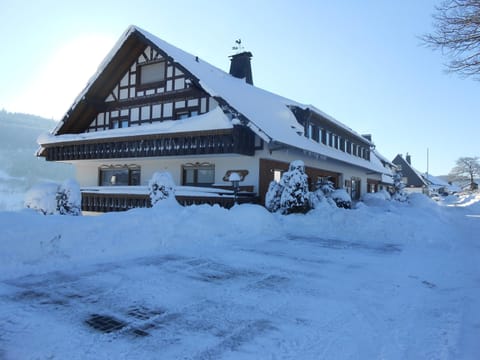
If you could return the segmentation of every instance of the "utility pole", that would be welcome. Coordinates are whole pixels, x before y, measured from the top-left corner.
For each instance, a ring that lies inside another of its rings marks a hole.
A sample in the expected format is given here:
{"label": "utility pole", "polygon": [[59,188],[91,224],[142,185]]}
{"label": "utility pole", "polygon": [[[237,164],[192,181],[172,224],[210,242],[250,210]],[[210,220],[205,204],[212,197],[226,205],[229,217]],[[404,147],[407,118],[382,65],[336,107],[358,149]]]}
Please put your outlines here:
{"label": "utility pole", "polygon": [[429,170],[429,149],[427,146],[427,169],[426,173],[427,181],[427,186],[428,196],[430,196],[430,187]]}
{"label": "utility pole", "polygon": [[427,173],[427,178],[428,180],[429,170],[429,149],[427,146],[427,170],[426,175]]}

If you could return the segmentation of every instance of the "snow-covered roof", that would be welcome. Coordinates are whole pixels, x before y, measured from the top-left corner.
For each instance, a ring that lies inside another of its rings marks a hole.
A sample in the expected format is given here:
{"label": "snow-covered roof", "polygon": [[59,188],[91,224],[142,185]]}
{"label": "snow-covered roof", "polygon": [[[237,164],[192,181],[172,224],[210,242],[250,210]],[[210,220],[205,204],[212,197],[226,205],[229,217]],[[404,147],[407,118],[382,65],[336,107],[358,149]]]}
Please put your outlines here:
{"label": "snow-covered roof", "polygon": [[391,167],[396,168],[397,166],[391,161],[384,156],[376,149],[375,149],[372,151],[375,155],[382,163],[387,164]]}
{"label": "snow-covered roof", "polygon": [[[348,127],[312,106],[299,103],[248,84],[242,79],[238,79],[191,54],[184,51],[164,41],[152,34],[135,26],[130,26],[117,43],[99,67],[96,73],[89,81],[86,87],[75,100],[71,110],[83,100],[91,87],[113,59],[122,46],[132,34],[139,34],[151,43],[166,53],[174,62],[179,64],[187,70],[195,77],[201,87],[212,96],[222,99],[231,107],[245,117],[248,121],[248,126],[267,143],[280,143],[303,150],[309,153],[327,157],[381,173],[384,168],[377,163],[366,160],[327,146],[307,138],[303,134],[304,130],[289,107],[294,106],[304,109],[308,108],[317,113],[336,126],[340,127],[356,138],[360,138],[367,143],[368,141]],[[135,128],[129,132],[127,136],[148,132],[145,128],[157,126],[152,124]],[[105,137],[118,134],[118,130],[110,130],[96,135],[84,134],[75,136],[94,136]],[[68,119],[68,113],[53,132],[55,135]],[[38,141],[42,144],[56,142],[55,139],[47,139],[43,138]],[[168,131],[152,127],[151,131]]]}
{"label": "snow-covered roof", "polygon": [[445,181],[441,179],[430,174],[425,173],[421,175],[433,185],[446,186],[450,185]]}
{"label": "snow-covered roof", "polygon": [[438,177],[434,176],[430,174],[426,173],[422,174],[423,178],[427,180],[429,183],[430,187],[437,188],[445,188],[452,192],[458,192],[462,189],[461,188],[460,186],[454,184],[450,184],[446,181]]}

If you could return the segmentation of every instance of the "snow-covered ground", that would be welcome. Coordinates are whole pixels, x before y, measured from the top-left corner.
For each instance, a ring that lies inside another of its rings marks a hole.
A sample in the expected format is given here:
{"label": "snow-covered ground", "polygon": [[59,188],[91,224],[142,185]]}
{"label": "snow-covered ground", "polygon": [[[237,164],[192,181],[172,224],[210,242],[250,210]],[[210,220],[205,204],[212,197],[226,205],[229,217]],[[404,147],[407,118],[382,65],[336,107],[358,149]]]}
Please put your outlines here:
{"label": "snow-covered ground", "polygon": [[210,206],[172,207],[162,206],[94,217],[43,216],[31,211],[0,212],[0,359],[371,359],[477,359],[480,352],[480,201],[479,194],[463,198],[449,197],[439,204],[414,193],[408,205],[372,198],[354,210],[321,208],[304,215],[283,216],[269,213],[260,206],[242,205],[228,210]]}

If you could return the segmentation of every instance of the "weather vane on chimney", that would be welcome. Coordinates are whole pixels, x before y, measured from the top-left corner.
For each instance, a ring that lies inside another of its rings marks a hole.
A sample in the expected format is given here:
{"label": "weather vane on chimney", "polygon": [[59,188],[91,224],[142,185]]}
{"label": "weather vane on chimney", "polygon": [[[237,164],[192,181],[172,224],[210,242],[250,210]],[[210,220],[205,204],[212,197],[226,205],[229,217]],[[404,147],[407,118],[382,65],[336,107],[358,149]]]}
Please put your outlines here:
{"label": "weather vane on chimney", "polygon": [[236,39],[238,40],[235,40],[236,45],[232,47],[232,50],[236,50],[238,52],[236,53],[240,53],[244,50],[244,46],[243,48],[241,39]]}

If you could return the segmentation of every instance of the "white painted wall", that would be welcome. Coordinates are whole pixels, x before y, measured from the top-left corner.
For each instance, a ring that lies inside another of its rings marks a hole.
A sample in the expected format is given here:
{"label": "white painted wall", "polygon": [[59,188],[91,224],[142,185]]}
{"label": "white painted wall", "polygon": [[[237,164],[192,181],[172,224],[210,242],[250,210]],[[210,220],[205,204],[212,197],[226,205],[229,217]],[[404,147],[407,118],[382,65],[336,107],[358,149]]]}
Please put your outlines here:
{"label": "white painted wall", "polygon": [[222,178],[228,170],[248,170],[249,173],[241,185],[252,185],[255,191],[258,191],[259,163],[260,158],[280,161],[288,163],[294,160],[302,159],[306,166],[322,169],[342,174],[339,183],[340,187],[344,187],[344,181],[353,177],[361,178],[361,194],[365,194],[367,190],[367,170],[329,159],[316,158],[306,155],[301,151],[293,149],[273,151],[271,154],[266,148],[256,152],[255,156],[229,155],[190,156],[134,159],[134,158],[115,160],[87,160],[74,162],[77,173],[77,178],[81,186],[98,186],[98,168],[103,165],[139,165],[141,169],[141,184],[146,186],[155,171],[167,171],[171,173],[176,184],[181,184],[182,178],[181,170],[184,163],[207,162],[215,164],[215,185],[230,185],[230,182],[225,182]]}
{"label": "white painted wall", "polygon": [[176,184],[181,184],[182,180],[182,165],[189,163],[200,163],[207,162],[215,164],[215,184],[220,185],[231,185],[231,183],[223,181],[223,177],[228,170],[248,170],[249,174],[245,178],[241,185],[252,185],[257,191],[259,172],[258,162],[253,157],[238,155],[217,155],[215,156],[205,156],[173,157],[132,159],[110,160],[87,160],[74,162],[76,170],[76,177],[82,187],[98,185],[98,168],[103,165],[139,165],[141,168],[141,185],[147,185],[154,172],[159,171],[166,171],[170,172]]}

